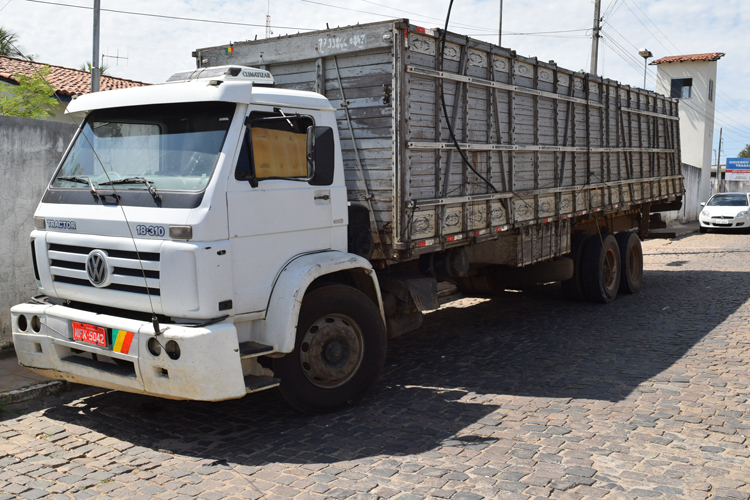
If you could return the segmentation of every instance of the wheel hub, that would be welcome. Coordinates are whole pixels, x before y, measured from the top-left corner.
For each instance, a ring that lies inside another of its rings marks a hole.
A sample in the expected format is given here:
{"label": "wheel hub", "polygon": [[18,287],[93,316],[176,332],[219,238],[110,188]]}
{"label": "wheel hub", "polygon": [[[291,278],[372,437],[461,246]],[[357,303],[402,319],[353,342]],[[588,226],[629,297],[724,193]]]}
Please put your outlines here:
{"label": "wheel hub", "polygon": [[613,290],[617,284],[617,256],[613,249],[607,249],[605,256],[604,268],[603,272],[604,284],[607,290]]}
{"label": "wheel hub", "polygon": [[363,360],[364,343],[362,332],[354,321],[343,315],[326,315],[315,322],[307,329],[300,345],[300,361],[303,373],[312,384],[324,388],[332,388],[340,386],[352,378],[359,368]]}

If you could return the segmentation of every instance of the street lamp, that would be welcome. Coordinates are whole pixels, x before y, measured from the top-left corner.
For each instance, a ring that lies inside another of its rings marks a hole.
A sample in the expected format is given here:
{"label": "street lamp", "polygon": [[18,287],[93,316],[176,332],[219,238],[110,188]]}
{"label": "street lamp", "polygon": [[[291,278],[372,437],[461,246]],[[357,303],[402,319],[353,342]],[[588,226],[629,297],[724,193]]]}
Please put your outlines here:
{"label": "street lamp", "polygon": [[647,66],[649,58],[653,58],[653,54],[648,49],[644,48],[640,50],[639,51],[639,55],[644,58],[644,83],[643,87],[645,90],[646,86]]}

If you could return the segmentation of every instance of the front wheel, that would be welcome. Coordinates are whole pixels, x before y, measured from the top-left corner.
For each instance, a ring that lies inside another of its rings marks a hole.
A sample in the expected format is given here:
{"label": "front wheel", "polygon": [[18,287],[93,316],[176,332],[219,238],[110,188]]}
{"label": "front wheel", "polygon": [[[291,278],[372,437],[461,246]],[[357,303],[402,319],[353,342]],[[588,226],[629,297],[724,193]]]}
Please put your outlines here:
{"label": "front wheel", "polygon": [[707,233],[708,232],[708,228],[701,225],[700,227],[699,225],[699,232],[703,234]]}
{"label": "front wheel", "polygon": [[374,386],[382,371],[386,353],[386,331],[379,309],[364,293],[346,285],[329,285],[312,291],[304,297],[299,315],[294,352],[273,360],[273,373],[282,380],[278,390],[283,399],[294,408],[304,413],[317,414],[333,411],[355,404]]}

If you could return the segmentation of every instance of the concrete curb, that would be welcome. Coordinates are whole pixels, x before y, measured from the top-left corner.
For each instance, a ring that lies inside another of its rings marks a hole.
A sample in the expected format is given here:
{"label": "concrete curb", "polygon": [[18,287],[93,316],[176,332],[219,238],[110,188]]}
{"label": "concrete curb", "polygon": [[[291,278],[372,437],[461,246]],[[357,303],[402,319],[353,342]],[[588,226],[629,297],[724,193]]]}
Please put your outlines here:
{"label": "concrete curb", "polygon": [[19,403],[62,393],[71,390],[71,385],[66,381],[51,381],[49,382],[44,382],[17,390],[0,393],[0,404],[6,405]]}
{"label": "concrete curb", "polygon": [[646,239],[672,239],[699,232],[699,228],[689,228],[691,229],[669,230],[659,230],[662,232],[650,231]]}

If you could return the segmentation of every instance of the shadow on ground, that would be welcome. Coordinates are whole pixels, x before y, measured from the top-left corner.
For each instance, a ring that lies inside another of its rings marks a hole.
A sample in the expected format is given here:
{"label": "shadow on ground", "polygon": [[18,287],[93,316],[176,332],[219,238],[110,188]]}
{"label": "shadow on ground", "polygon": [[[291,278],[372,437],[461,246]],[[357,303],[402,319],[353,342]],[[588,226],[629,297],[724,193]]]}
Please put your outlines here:
{"label": "shadow on ground", "polygon": [[[220,403],[178,402],[116,392],[100,393],[71,404],[46,408],[46,417],[75,424],[150,449],[255,466],[273,462],[298,463],[322,463],[382,455],[420,454],[451,443],[481,449],[495,440],[460,433],[465,427],[488,418],[501,418],[505,407],[486,403],[481,395],[525,396],[561,399],[578,398],[616,402],[624,399],[648,379],[670,377],[662,374],[750,297],[750,283],[746,273],[694,271],[678,267],[665,271],[646,271],[643,290],[637,295],[621,297],[609,305],[569,302],[563,298],[558,284],[481,300],[462,308],[451,305],[427,315],[425,324],[419,331],[391,341],[384,377],[374,391],[354,409],[314,418],[297,414],[268,393],[252,395],[240,400]],[[458,401],[467,394],[479,396],[476,400]]]}

